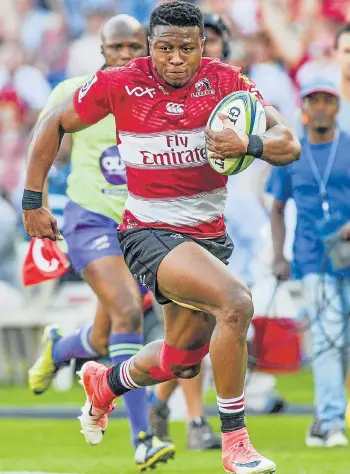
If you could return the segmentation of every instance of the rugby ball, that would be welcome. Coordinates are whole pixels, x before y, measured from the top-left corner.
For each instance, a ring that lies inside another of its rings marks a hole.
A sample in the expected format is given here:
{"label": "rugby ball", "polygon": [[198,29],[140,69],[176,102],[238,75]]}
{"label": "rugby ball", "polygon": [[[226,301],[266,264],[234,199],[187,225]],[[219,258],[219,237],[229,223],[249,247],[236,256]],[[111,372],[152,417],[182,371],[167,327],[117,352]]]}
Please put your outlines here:
{"label": "rugby ball", "polygon": [[[255,95],[249,92],[243,91],[238,91],[230,94],[220,101],[211,114],[208,121],[208,127],[213,131],[218,132],[223,130],[223,121],[218,117],[218,113],[226,114],[238,130],[243,131],[247,134],[263,134],[266,130],[266,117],[263,105]],[[225,160],[210,158],[213,153],[206,148],[206,153],[209,164],[218,173],[224,175],[234,175],[243,171],[254,161],[254,157],[247,155],[241,158],[225,158]]]}

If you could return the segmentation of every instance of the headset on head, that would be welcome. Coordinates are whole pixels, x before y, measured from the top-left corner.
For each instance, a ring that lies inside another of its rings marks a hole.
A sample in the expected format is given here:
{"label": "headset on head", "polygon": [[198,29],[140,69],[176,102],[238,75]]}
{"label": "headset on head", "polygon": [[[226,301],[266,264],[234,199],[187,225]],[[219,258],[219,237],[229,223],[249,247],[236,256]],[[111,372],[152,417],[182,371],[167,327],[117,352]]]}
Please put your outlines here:
{"label": "headset on head", "polygon": [[223,43],[223,55],[221,59],[226,60],[230,57],[230,52],[231,54],[229,40],[231,36],[231,31],[227,25],[218,14],[210,13],[203,13],[204,21],[204,27],[210,27],[214,29],[221,36]]}

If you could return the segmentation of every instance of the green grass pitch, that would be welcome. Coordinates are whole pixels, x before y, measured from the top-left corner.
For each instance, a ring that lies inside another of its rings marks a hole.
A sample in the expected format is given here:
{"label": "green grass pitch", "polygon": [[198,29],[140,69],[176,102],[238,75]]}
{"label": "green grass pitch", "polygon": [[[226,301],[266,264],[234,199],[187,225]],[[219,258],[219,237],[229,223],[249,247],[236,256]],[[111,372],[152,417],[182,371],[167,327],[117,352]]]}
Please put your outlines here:
{"label": "green grass pitch", "polygon": [[[88,446],[79,431],[78,421],[22,420],[0,420],[0,438],[1,466],[0,471],[37,471],[62,473],[107,474],[130,474],[138,471],[132,457],[127,421],[116,420],[111,422],[102,445]],[[304,444],[304,436],[305,428],[310,419],[303,417],[252,417],[247,421],[254,443],[258,449],[277,463],[277,474],[322,474],[349,473],[350,453],[348,449],[307,449]],[[159,474],[214,474],[224,472],[221,466],[219,451],[196,453],[185,451],[185,424],[177,422],[172,424],[172,435],[177,447],[176,459],[156,469]],[[216,428],[219,424],[214,419]]]}
{"label": "green grass pitch", "polygon": [[[79,432],[80,426],[78,420],[61,421],[51,420],[12,420],[0,418],[0,473],[9,472],[35,472],[77,474],[130,474],[139,472],[133,460],[133,453],[130,443],[130,435],[127,420],[112,420],[102,444],[94,447],[87,445],[83,437]],[[257,449],[277,463],[277,474],[346,474],[350,472],[350,448],[328,449],[314,449],[306,448],[304,442],[305,431],[312,418],[304,416],[279,416],[273,415],[248,417],[247,422],[253,441]],[[219,451],[195,453],[186,451],[185,439],[186,423],[174,422],[171,426],[171,435],[177,446],[176,459],[158,468],[155,472],[159,474],[223,474]],[[69,392],[57,393],[52,390],[40,397],[34,397],[25,388],[7,387],[0,387],[0,406],[11,405],[76,405],[82,402],[81,387],[76,386]],[[312,402],[312,382],[310,373],[302,372],[296,375],[278,376],[278,390],[291,402],[308,403]],[[208,392],[207,401],[214,402],[214,392]],[[213,418],[214,427],[219,431],[219,421]]]}

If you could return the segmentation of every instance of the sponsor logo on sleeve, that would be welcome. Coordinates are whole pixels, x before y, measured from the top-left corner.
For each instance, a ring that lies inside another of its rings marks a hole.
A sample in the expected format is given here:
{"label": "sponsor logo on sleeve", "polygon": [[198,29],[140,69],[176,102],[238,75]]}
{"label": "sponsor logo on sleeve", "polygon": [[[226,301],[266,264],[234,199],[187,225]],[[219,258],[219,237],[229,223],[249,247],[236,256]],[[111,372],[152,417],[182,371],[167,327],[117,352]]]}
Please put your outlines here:
{"label": "sponsor logo on sleeve", "polygon": [[81,88],[79,92],[78,99],[79,103],[87,93],[93,84],[97,82],[97,77],[95,74],[95,76],[87,81]]}
{"label": "sponsor logo on sleeve", "polygon": [[239,74],[239,79],[243,80],[247,86],[247,90],[251,93],[257,96],[258,96],[258,90],[254,82],[244,74]]}

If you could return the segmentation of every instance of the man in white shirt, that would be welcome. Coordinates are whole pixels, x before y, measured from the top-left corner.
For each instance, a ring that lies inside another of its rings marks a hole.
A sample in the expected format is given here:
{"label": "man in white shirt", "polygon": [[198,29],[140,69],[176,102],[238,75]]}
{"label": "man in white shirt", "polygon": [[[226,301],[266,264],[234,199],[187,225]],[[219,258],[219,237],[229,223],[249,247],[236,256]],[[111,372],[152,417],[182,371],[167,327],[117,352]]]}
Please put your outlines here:
{"label": "man in white shirt", "polygon": [[16,91],[18,95],[28,106],[34,112],[33,123],[35,123],[37,116],[46,103],[51,91],[50,85],[40,70],[32,66],[25,64],[24,59],[24,55],[18,44],[14,43],[5,43],[0,50],[0,90],[6,85],[11,84]]}
{"label": "man in white shirt", "polygon": [[91,1],[83,5],[83,9],[85,24],[85,33],[79,38],[74,41],[71,45],[68,52],[68,58],[67,71],[68,77],[71,77],[92,74],[101,67],[103,62],[101,54],[100,37],[101,30],[103,25],[111,15],[110,2],[104,1],[95,3]]}
{"label": "man in white shirt", "polygon": [[336,54],[340,67],[340,97],[341,95],[340,111],[338,117],[338,121],[340,128],[350,133],[350,22],[342,26],[338,31],[336,36],[335,43]]}

